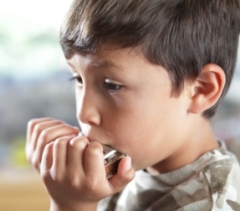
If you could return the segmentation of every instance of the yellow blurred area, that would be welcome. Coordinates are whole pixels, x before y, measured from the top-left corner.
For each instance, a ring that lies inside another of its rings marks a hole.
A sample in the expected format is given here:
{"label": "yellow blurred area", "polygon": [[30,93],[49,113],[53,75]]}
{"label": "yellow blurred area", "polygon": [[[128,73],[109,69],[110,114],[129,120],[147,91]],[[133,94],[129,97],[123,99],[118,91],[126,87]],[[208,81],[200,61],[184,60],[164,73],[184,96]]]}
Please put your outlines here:
{"label": "yellow blurred area", "polygon": [[0,169],[0,211],[45,211],[49,210],[49,198],[41,180],[39,175],[33,170],[27,169],[20,169],[4,170]]}

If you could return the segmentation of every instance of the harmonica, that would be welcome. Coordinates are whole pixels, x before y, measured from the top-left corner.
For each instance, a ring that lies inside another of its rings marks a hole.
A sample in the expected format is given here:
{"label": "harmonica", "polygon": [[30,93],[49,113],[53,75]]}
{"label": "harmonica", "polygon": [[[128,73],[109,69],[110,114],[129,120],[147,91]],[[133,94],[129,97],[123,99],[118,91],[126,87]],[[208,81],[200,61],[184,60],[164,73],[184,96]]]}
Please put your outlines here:
{"label": "harmonica", "polygon": [[115,149],[105,145],[103,145],[104,162],[106,174],[107,179],[113,176],[113,175],[117,173],[118,165],[122,158],[126,156],[126,154],[119,151]]}

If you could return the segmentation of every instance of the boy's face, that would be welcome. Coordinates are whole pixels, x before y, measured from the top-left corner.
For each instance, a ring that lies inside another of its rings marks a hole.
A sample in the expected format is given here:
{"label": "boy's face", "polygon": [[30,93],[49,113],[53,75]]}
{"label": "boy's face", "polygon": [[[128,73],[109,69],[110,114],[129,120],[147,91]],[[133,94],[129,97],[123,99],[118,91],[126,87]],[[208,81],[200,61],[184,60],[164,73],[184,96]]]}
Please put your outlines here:
{"label": "boy's face", "polygon": [[189,98],[187,92],[183,91],[179,97],[171,97],[171,82],[168,74],[163,67],[149,63],[139,48],[128,48],[122,49],[105,46],[100,53],[94,54],[75,54],[68,62],[72,72],[77,81],[76,90],[77,112],[77,117],[83,134],[91,141],[96,141],[110,146],[128,154],[132,159],[132,163],[135,170],[142,169],[174,156],[183,145],[184,137],[180,134],[184,134],[184,120],[188,114],[187,109],[189,102]]}

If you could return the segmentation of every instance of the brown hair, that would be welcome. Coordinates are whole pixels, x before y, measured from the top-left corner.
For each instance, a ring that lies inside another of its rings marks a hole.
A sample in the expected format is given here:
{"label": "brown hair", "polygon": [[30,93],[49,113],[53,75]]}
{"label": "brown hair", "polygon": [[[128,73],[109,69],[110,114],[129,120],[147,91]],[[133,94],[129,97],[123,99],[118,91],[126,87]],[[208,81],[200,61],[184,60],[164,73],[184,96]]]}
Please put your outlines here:
{"label": "brown hair", "polygon": [[[224,70],[226,77],[226,84],[222,96],[224,96],[229,88],[235,67],[240,29],[240,4],[239,0],[74,0],[61,29],[60,38],[60,42],[66,58],[70,58],[75,52],[93,52],[98,50],[102,44],[107,43],[115,44],[122,48],[141,46],[145,56],[152,63],[161,65],[166,68],[169,73],[173,87],[173,93],[180,94],[185,80],[195,80],[199,75],[203,66],[209,63],[214,63],[220,66]],[[204,116],[208,118],[214,115],[218,103],[204,112]]]}

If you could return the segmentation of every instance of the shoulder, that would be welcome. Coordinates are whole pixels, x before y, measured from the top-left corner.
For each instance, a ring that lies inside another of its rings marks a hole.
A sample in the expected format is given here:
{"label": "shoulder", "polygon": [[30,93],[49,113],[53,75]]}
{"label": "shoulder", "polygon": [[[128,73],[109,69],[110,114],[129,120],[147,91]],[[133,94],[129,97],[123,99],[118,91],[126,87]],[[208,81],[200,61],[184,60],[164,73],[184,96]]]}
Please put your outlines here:
{"label": "shoulder", "polygon": [[235,156],[229,152],[223,147],[222,147],[217,150],[213,151],[215,159],[216,160],[212,162],[203,169],[203,174],[206,178],[208,182],[210,194],[212,195],[213,206],[213,210],[240,210],[240,166]]}

